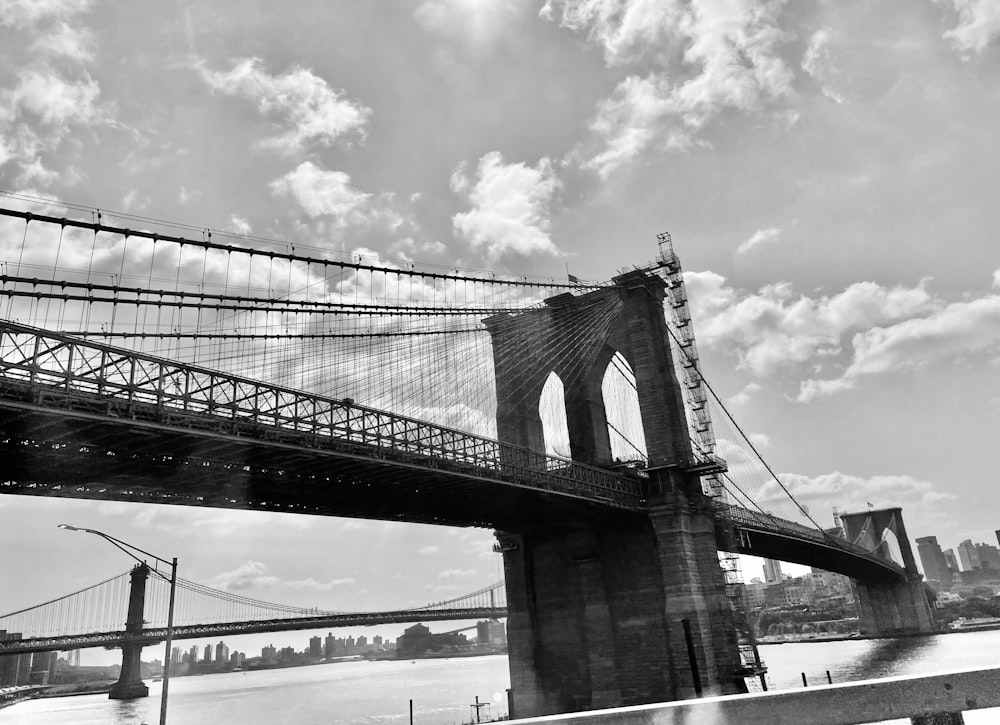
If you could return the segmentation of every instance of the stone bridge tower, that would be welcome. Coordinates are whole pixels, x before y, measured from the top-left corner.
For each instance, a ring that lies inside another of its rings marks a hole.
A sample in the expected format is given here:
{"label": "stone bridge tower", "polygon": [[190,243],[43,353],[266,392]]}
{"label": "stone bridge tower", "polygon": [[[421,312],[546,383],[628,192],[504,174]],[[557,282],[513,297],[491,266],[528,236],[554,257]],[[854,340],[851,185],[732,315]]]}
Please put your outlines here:
{"label": "stone bridge tower", "polygon": [[904,578],[896,580],[869,580],[856,582],[860,605],[861,630],[872,636],[888,636],[932,631],[934,627],[933,616],[926,595],[922,576],[919,572],[903,520],[901,508],[885,508],[850,514],[841,514],[840,518],[846,539],[888,559],[893,559],[893,543],[902,559],[899,563],[904,567]]}
{"label": "stone bridge tower", "polygon": [[546,300],[546,306],[515,315],[498,315],[484,321],[492,337],[496,378],[498,438],[503,442],[545,451],[539,403],[547,377],[554,371],[563,382],[567,423],[572,459],[603,466],[612,460],[601,380],[615,353],[620,353],[633,369],[648,458],[648,510],[641,514],[625,514],[603,508],[599,514],[572,513],[545,526],[496,533],[503,554],[507,589],[512,718],[688,698],[702,693],[729,694],[742,689],[737,635],[717,553],[719,549],[711,499],[704,494],[692,451],[680,385],[675,375],[664,314],[665,281],[654,275],[638,270],[616,277],[612,286],[577,296],[566,294]]}

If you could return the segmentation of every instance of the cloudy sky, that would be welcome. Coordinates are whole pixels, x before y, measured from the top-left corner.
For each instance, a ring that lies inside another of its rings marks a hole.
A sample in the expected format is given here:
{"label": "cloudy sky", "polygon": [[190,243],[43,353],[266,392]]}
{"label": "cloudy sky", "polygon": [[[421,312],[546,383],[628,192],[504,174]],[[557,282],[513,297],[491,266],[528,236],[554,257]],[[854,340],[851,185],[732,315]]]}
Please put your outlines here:
{"label": "cloudy sky", "polygon": [[[670,231],[685,267],[705,373],[790,487],[825,524],[832,510],[902,504],[911,537],[934,534],[947,548],[966,538],[994,542],[1000,518],[992,455],[1000,408],[1000,251],[996,200],[1000,197],[1000,4],[996,0],[770,1],[732,0],[456,0],[272,3],[248,1],[120,3],[83,0],[0,0],[0,189],[342,251],[356,250],[443,265],[600,280],[655,257],[657,232]],[[185,577],[280,601],[338,609],[418,603],[482,586],[499,575],[489,533],[341,520],[4,497],[0,502],[0,612],[46,599],[125,569],[114,549],[54,529],[63,520],[105,530],[181,560]]]}

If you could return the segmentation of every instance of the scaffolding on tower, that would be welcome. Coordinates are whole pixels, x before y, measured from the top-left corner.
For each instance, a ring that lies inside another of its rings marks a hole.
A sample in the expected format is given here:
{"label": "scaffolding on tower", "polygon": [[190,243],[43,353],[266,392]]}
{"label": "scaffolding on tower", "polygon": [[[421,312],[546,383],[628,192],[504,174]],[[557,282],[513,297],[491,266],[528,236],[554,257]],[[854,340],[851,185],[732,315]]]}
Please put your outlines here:
{"label": "scaffolding on tower", "polygon": [[724,463],[716,454],[716,442],[708,409],[707,396],[702,376],[681,264],[674,251],[670,234],[662,233],[657,236],[659,250],[654,270],[666,283],[665,311],[673,361],[684,399],[687,421],[695,459],[691,468],[702,472],[702,489],[715,505],[718,536],[725,538],[718,543],[720,565],[723,571],[726,592],[734,617],[744,678],[749,688],[764,688],[764,674],[766,670],[760,659],[746,604],[738,554],[734,553],[733,528],[729,519],[729,503],[722,477],[726,469]]}

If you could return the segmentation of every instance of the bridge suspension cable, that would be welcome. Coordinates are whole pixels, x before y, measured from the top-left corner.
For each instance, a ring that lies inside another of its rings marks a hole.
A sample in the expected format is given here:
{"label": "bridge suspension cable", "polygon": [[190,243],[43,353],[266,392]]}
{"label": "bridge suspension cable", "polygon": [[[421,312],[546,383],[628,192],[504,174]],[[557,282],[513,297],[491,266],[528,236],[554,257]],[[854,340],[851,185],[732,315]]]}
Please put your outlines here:
{"label": "bridge suspension cable", "polygon": [[[8,638],[19,640],[124,633],[130,593],[130,571],[119,575],[58,598],[0,616],[0,631],[6,631]],[[204,627],[215,624],[244,624],[293,620],[300,626],[302,620],[364,614],[362,610],[333,610],[272,603],[183,579],[177,579],[175,627]],[[444,601],[413,607],[400,606],[398,612],[431,612],[500,609],[506,606],[505,587],[502,581],[473,592]],[[161,630],[166,627],[170,580],[159,572],[151,568],[146,583],[144,606],[144,629]]]}

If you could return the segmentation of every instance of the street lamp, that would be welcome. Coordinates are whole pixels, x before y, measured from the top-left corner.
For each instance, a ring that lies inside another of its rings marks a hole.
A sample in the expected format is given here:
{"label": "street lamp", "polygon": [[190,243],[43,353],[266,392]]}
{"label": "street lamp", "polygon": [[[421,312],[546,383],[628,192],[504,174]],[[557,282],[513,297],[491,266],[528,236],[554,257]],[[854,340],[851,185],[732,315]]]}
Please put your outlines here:
{"label": "street lamp", "polygon": [[[133,550],[171,567],[169,603],[161,697],[160,720],[160,725],[166,725],[166,716],[172,641],[175,594],[177,574],[177,558],[168,561],[140,548],[97,530],[59,523],[58,527],[65,530],[83,532],[96,535],[106,540],[132,558],[141,563],[146,563],[132,552]],[[156,572],[162,578],[166,579],[161,573]]]}

